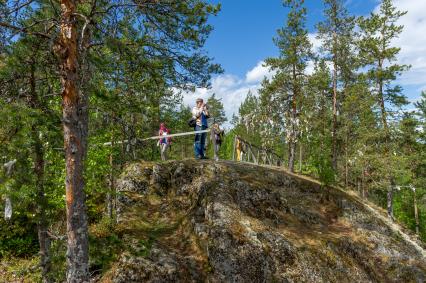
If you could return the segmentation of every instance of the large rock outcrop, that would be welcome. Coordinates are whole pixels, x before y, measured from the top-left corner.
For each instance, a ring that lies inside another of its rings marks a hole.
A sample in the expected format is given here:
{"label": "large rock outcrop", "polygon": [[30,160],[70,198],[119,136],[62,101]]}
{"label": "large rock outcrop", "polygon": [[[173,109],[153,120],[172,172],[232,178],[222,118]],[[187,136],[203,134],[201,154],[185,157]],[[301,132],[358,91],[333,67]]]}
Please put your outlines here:
{"label": "large rock outcrop", "polygon": [[323,187],[311,180],[293,175],[277,168],[269,168],[239,163],[185,160],[162,163],[138,163],[128,166],[119,183],[119,225],[125,241],[133,250],[124,252],[103,278],[105,282],[299,282],[426,282],[426,265],[424,249],[386,221],[381,212],[376,212],[364,204],[355,196],[334,188]]}

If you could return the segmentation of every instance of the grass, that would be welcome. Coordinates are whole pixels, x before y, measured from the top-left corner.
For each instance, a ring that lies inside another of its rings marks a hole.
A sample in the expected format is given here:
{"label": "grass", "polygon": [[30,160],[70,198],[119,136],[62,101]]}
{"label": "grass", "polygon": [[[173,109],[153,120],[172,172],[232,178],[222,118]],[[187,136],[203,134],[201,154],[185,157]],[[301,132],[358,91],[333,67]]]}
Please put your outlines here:
{"label": "grass", "polygon": [[121,240],[122,236],[116,228],[115,222],[107,217],[103,217],[100,222],[91,226],[89,236],[89,244],[90,272],[92,276],[103,273],[110,268],[112,264],[116,261],[125,248],[125,243]]}
{"label": "grass", "polygon": [[25,258],[17,258],[13,257],[3,258],[0,263],[0,283],[13,282],[24,282],[22,283],[31,282],[41,282],[41,273],[38,267],[39,259],[38,255],[33,257]]}

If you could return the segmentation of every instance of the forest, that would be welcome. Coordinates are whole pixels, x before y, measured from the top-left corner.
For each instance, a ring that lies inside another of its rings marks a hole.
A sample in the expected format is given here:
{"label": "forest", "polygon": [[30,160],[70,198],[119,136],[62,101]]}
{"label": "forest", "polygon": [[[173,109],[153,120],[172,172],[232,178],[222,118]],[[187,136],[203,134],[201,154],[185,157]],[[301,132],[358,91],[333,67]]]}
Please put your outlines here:
{"label": "forest", "polygon": [[[0,217],[0,275],[8,283],[23,277],[28,282],[89,282],[90,278],[107,270],[120,251],[121,242],[114,230],[116,222],[116,181],[127,164],[139,160],[162,162],[156,141],[142,139],[156,135],[162,122],[175,133],[192,131],[188,125],[192,106],[183,102],[184,95],[198,88],[210,88],[211,78],[225,71],[203,48],[214,28],[209,21],[221,12],[221,5],[205,0],[57,0],[0,0]],[[284,166],[290,171],[316,178],[323,184],[355,191],[362,197],[386,209],[389,218],[409,229],[422,241],[426,243],[426,91],[412,106],[396,80],[413,66],[399,64],[397,57],[401,50],[394,42],[405,28],[397,23],[407,13],[396,9],[392,0],[381,0],[380,8],[367,16],[354,16],[346,9],[344,0],[323,0],[324,20],[316,25],[316,35],[322,46],[313,48],[306,25],[308,13],[303,0],[283,0],[282,14],[287,18],[272,40],[279,55],[264,61],[272,76],[264,79],[258,93],[249,92],[229,122],[221,99],[214,94],[206,101],[216,122],[228,125],[219,154],[221,159],[232,160],[236,136],[282,156]],[[193,158],[193,135],[172,139],[169,158],[174,160]],[[213,149],[207,148],[209,158],[213,158]]]}

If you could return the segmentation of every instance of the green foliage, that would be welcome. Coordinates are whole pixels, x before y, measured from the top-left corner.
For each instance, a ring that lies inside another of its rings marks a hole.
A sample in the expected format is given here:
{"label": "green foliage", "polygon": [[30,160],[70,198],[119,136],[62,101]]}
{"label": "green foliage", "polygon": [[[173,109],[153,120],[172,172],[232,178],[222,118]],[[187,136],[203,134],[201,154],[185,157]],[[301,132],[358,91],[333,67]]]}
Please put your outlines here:
{"label": "green foliage", "polygon": [[232,160],[233,156],[234,142],[236,134],[236,130],[232,130],[228,132],[225,132],[224,140],[223,140],[219,154],[220,159],[228,160]]}
{"label": "green foliage", "polygon": [[7,257],[11,256],[16,257],[26,257],[35,255],[38,251],[38,240],[36,226],[33,219],[30,218],[26,215],[18,212],[14,214],[12,219],[8,221],[4,220],[4,217],[0,218],[0,257]]}
{"label": "green foliage", "polygon": [[335,172],[333,168],[332,163],[329,157],[329,154],[319,153],[315,154],[317,155],[312,156],[312,164],[315,168],[315,172],[322,184],[326,186],[329,185],[333,184],[335,181]]}
{"label": "green foliage", "polygon": [[210,118],[213,118],[215,122],[219,124],[219,125],[223,125],[227,120],[224,109],[221,99],[217,99],[214,93],[207,100],[207,105],[209,106],[209,110]]}
{"label": "green foliage", "polygon": [[[404,29],[396,23],[406,13],[395,10],[391,0],[383,0],[380,10],[367,17],[356,19],[347,13],[341,0],[325,0],[325,20],[317,26],[319,37],[325,42],[316,57],[314,73],[306,74],[306,67],[313,57],[306,27],[306,11],[301,0],[284,0],[289,12],[287,21],[274,40],[279,50],[278,57],[265,59],[266,64],[274,73],[272,79],[263,81],[259,96],[249,92],[232,121],[233,128],[226,132],[219,154],[221,159],[232,160],[235,135],[287,157],[290,143],[302,150],[301,163],[302,173],[312,175],[326,185],[336,183],[354,188],[361,184],[372,200],[385,207],[390,176],[401,186],[413,185],[416,189],[421,239],[426,240],[426,91],[416,104],[417,112],[389,118],[394,111],[407,102],[395,80],[408,66],[397,64],[396,59],[401,49],[392,46],[393,39]],[[134,251],[124,243],[111,220],[104,216],[107,193],[115,197],[114,183],[126,163],[139,159],[159,161],[160,156],[156,141],[136,142],[136,140],[157,134],[161,121],[174,133],[191,131],[187,124],[192,112],[183,103],[180,91],[209,86],[210,75],[222,71],[201,49],[212,29],[208,22],[209,17],[218,13],[221,6],[198,0],[152,2],[142,9],[118,7],[109,13],[91,13],[91,1],[79,2],[78,13],[92,17],[91,22],[102,28],[92,28],[92,45],[84,61],[90,74],[82,86],[82,92],[90,94],[89,144],[84,173],[89,221],[92,225],[90,236],[90,266],[92,272],[104,272],[125,248],[141,256],[147,255],[160,227],[147,239],[141,239]],[[0,257],[32,257],[28,262],[22,259],[22,263],[10,259],[12,271],[33,281],[40,281],[41,274],[32,267],[39,258],[34,256],[38,248],[36,225],[39,219],[40,177],[47,203],[43,206],[49,226],[65,233],[65,198],[64,194],[65,172],[61,118],[61,84],[58,76],[57,59],[51,53],[52,41],[23,33],[7,42],[11,34],[2,28],[0,36],[0,164],[17,158],[16,167],[11,177],[0,170],[0,198],[11,197],[13,201],[13,219],[7,222],[0,218]],[[45,24],[59,21],[55,9],[59,8],[57,2],[35,1],[18,14],[24,20],[16,22],[5,16],[6,7],[0,4],[0,19],[19,25],[27,25],[30,32],[47,32],[52,39],[56,38],[57,29]],[[413,206],[414,194],[411,189],[395,190],[394,211],[396,218],[414,231],[416,225]],[[65,241],[54,240],[51,247],[52,277],[58,282],[64,281],[66,269]],[[172,139],[169,159],[193,158],[193,136]],[[334,171],[331,160],[333,109],[333,77],[336,81],[338,120],[337,142],[338,146],[338,167]],[[207,101],[217,122],[224,123],[226,119],[222,102],[213,94]],[[36,147],[41,148],[44,165],[42,174],[35,172]],[[101,0],[95,8],[104,10],[110,2]],[[77,17],[79,32],[83,25],[82,18]],[[102,146],[109,141],[113,146]]]}
{"label": "green foliage", "polygon": [[56,241],[52,241],[51,250],[50,248],[51,254],[51,275],[50,273],[51,278],[53,278],[55,282],[62,282],[65,280],[66,276],[66,241],[62,240],[54,240]]}
{"label": "green foliage", "polygon": [[[385,101],[391,105],[400,106],[407,104],[406,98],[401,94],[402,88],[394,83],[395,80],[402,72],[407,70],[410,67],[406,65],[401,65],[394,63],[401,48],[391,46],[392,40],[398,37],[403,30],[403,26],[397,24],[398,20],[407,13],[405,12],[397,11],[391,0],[383,0],[380,6],[380,10],[376,13],[372,13],[368,18],[361,17],[358,22],[361,30],[361,37],[359,41],[360,58],[363,58],[362,64],[369,67],[367,74],[371,80],[376,83],[371,86],[375,88],[379,104]],[[382,109],[386,106],[381,105]],[[384,120],[386,117],[382,117]]]}
{"label": "green foliage", "polygon": [[112,263],[116,261],[120,255],[124,247],[124,245],[119,235],[116,234],[114,227],[115,224],[109,219],[105,216],[96,226],[92,227],[92,232],[89,236],[90,252],[90,268],[92,272],[96,274],[108,270]]}
{"label": "green foliage", "polygon": [[[289,8],[286,25],[277,31],[278,35],[274,40],[275,45],[279,48],[279,58],[267,58],[265,61],[266,66],[277,73],[270,80],[266,80],[262,83],[261,96],[261,104],[264,108],[263,119],[266,124],[276,132],[285,133],[285,139],[288,145],[288,150],[289,170],[294,171],[295,152],[296,144],[299,142],[301,130],[301,122],[300,117],[304,109],[303,98],[305,91],[306,81],[306,76],[305,72],[308,62],[312,57],[311,44],[308,37],[308,32],[305,25],[307,12],[304,6],[304,1],[296,0],[285,0],[284,5]],[[277,136],[276,133],[269,136]]]}
{"label": "green foliage", "polygon": [[21,257],[17,258],[13,257],[9,257],[2,260],[2,268],[1,272],[2,278],[0,279],[4,282],[41,282],[42,278],[41,277],[41,273],[38,269],[39,256],[34,256],[32,257],[23,258]]}

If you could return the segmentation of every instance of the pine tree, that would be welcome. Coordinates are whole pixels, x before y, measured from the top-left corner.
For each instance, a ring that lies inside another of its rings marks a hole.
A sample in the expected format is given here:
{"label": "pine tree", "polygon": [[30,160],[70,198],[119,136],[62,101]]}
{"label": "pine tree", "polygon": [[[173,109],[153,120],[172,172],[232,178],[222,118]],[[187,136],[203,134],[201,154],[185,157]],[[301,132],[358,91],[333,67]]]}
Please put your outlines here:
{"label": "pine tree", "polygon": [[[28,148],[32,164],[31,169],[33,178],[21,184],[34,188],[36,207],[35,211],[40,249],[40,257],[43,282],[50,282],[50,237],[48,233],[49,220],[47,216],[49,209],[49,203],[46,195],[49,190],[46,185],[48,178],[46,178],[46,152],[49,148],[46,144],[52,140],[48,137],[52,135],[57,137],[60,131],[59,122],[59,113],[56,108],[49,109],[48,105],[54,105],[54,98],[48,93],[55,90],[40,82],[49,82],[50,80],[47,74],[54,72],[54,64],[50,56],[42,50],[46,47],[44,41],[34,37],[29,37],[15,42],[4,56],[4,67],[0,73],[0,80],[4,80],[3,86],[3,93],[0,93],[0,99],[4,101],[11,101],[20,106],[21,114],[16,113],[15,115],[28,115],[27,127],[20,127],[18,131],[27,136]],[[26,166],[22,162],[18,162],[18,167]]]}
{"label": "pine tree", "polygon": [[108,46],[113,53],[119,53],[122,46],[134,46],[133,53],[152,64],[137,66],[146,69],[146,73],[150,73],[150,66],[154,69],[152,78],[160,78],[170,86],[185,88],[197,86],[207,86],[211,73],[220,71],[219,66],[210,63],[210,59],[199,51],[203,46],[211,30],[207,22],[209,15],[218,13],[219,7],[197,0],[157,2],[123,1],[119,3],[107,1],[90,1],[62,0],[58,2],[32,1],[31,5],[23,5],[15,6],[2,3],[0,11],[0,23],[2,38],[8,33],[18,33],[22,36],[37,36],[53,44],[49,45],[56,56],[62,90],[62,117],[66,166],[66,200],[68,245],[67,256],[68,265],[67,282],[85,282],[89,281],[88,266],[88,236],[86,200],[84,189],[84,161],[87,156],[89,119],[89,93],[97,87],[93,85],[93,62],[98,50]]}
{"label": "pine tree", "polygon": [[[424,199],[426,192],[426,119],[426,92],[423,91],[418,102],[415,103],[416,110],[416,114],[414,118],[417,122],[415,131],[416,137],[415,149],[412,156],[413,172],[413,184],[415,189],[414,194],[414,200],[419,199]],[[426,241],[426,203],[419,202],[419,207],[418,211],[415,211],[416,228],[422,237],[422,239]]]}
{"label": "pine tree", "polygon": [[211,119],[212,118],[214,118],[214,121],[220,124],[224,124],[227,120],[223,104],[221,100],[216,98],[215,94],[212,94],[207,100],[207,102],[206,102],[209,107],[209,111]]}
{"label": "pine tree", "polygon": [[[312,172],[312,168],[307,168],[307,172],[318,176],[321,181],[325,183],[330,183],[334,181],[334,171],[332,165],[332,160],[329,153],[332,142],[332,138],[329,127],[333,120],[332,104],[332,93],[333,87],[331,74],[325,60],[322,59],[316,62],[313,74],[309,76],[306,96],[304,102],[304,110],[302,114],[302,122],[304,130],[300,146],[304,145],[305,151],[299,154],[308,158],[310,167],[314,168],[316,172]],[[299,157],[299,166],[301,166],[303,158]]]}
{"label": "pine tree", "polygon": [[378,13],[373,13],[367,18],[360,18],[359,23],[362,37],[359,42],[360,56],[363,60],[363,64],[370,68],[368,72],[369,77],[373,83],[374,93],[377,98],[377,102],[380,108],[382,125],[385,131],[385,135],[388,135],[388,114],[385,103],[386,102],[391,106],[401,106],[407,104],[405,96],[401,94],[402,88],[398,85],[393,84],[395,80],[402,72],[407,70],[409,66],[396,64],[394,63],[401,48],[391,46],[393,40],[399,36],[403,29],[403,26],[396,25],[397,21],[407,13],[405,12],[397,11],[393,5],[392,0],[383,0]]}
{"label": "pine tree", "polygon": [[307,63],[311,56],[311,45],[308,38],[308,33],[305,26],[306,18],[306,8],[303,7],[303,1],[299,0],[285,0],[283,4],[291,10],[288,14],[286,26],[278,30],[278,36],[273,40],[279,49],[280,54],[278,58],[269,58],[265,60],[266,66],[277,72],[271,80],[263,85],[264,90],[271,95],[270,102],[274,104],[277,102],[282,108],[278,110],[286,115],[286,122],[285,127],[287,132],[288,152],[288,165],[291,172],[294,172],[295,153],[299,132],[299,117],[302,106],[301,102],[303,98],[303,90],[306,80],[305,71]]}
{"label": "pine tree", "polygon": [[341,95],[344,91],[343,87],[347,86],[347,82],[344,81],[344,73],[350,68],[349,63],[352,61],[347,56],[354,52],[352,47],[354,40],[354,26],[355,22],[354,17],[349,16],[342,0],[325,0],[324,2],[326,7],[324,13],[326,17],[325,21],[319,23],[317,27],[319,36],[323,43],[322,50],[325,54],[321,54],[328,60],[332,62],[333,70],[332,79],[333,83],[332,110],[333,114],[332,131],[332,146],[331,150],[332,164],[335,171],[337,170],[337,164],[338,152],[337,145],[338,119],[337,114],[339,105],[342,100]]}
{"label": "pine tree", "polygon": [[259,99],[249,90],[245,99],[241,104],[238,111],[238,116],[235,116],[234,123],[234,132],[235,134],[252,143],[259,146],[265,146],[262,137],[266,138],[266,125],[263,124],[264,121],[261,116],[263,113],[259,111],[261,107],[260,106]]}
{"label": "pine tree", "polygon": [[422,135],[421,136],[423,141],[426,141],[426,91],[423,91],[419,100],[415,104],[416,109],[417,107],[417,115],[423,129],[422,131]]}
{"label": "pine tree", "polygon": [[[376,98],[377,104],[380,110],[384,144],[384,151],[385,157],[391,160],[392,156],[391,134],[388,123],[389,112],[386,108],[386,101],[390,107],[398,107],[407,104],[405,96],[401,94],[402,88],[398,85],[393,84],[395,80],[403,71],[407,70],[408,66],[394,63],[401,48],[392,47],[392,41],[399,36],[404,27],[396,24],[399,19],[407,13],[405,12],[397,11],[393,5],[392,0],[383,0],[378,13],[373,13],[367,18],[360,17],[359,24],[361,31],[361,39],[359,40],[360,58],[362,58],[364,66],[369,68],[368,72],[368,76],[372,83],[373,93]],[[395,185],[395,180],[391,169],[388,175],[389,182],[388,197],[388,214],[393,219],[393,192]]]}

